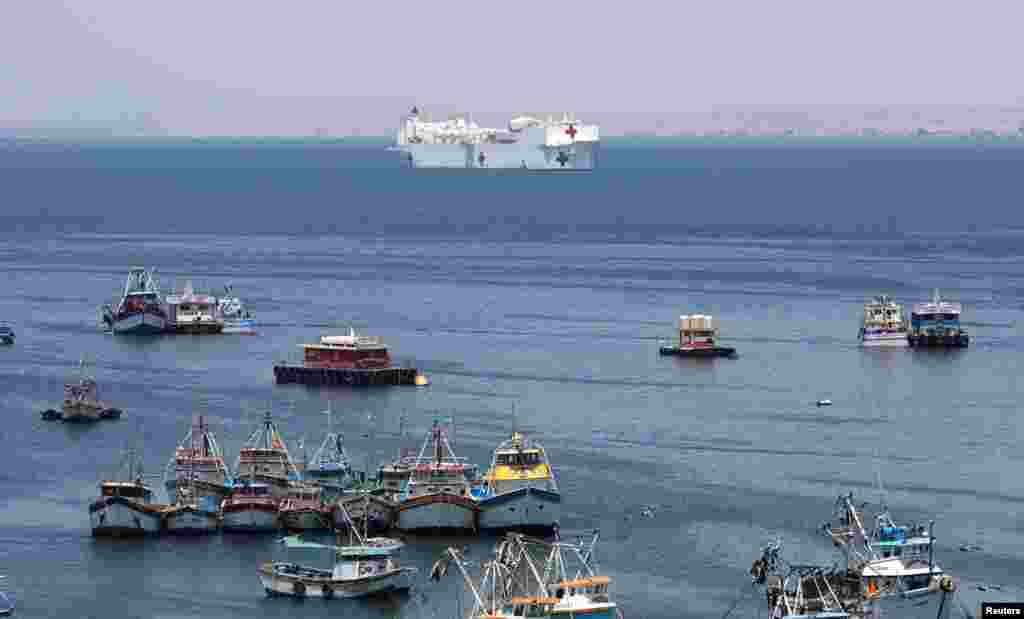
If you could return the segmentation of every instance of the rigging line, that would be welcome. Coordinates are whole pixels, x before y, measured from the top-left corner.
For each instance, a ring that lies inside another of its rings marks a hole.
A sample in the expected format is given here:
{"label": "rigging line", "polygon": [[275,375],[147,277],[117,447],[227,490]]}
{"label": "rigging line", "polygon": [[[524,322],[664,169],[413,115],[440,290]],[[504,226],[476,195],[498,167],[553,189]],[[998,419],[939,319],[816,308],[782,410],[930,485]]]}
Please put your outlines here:
{"label": "rigging line", "polygon": [[[722,619],[727,619],[728,617],[733,611],[746,594],[750,592],[742,590],[728,610],[723,614]],[[751,582],[751,591],[753,591],[755,584]]]}

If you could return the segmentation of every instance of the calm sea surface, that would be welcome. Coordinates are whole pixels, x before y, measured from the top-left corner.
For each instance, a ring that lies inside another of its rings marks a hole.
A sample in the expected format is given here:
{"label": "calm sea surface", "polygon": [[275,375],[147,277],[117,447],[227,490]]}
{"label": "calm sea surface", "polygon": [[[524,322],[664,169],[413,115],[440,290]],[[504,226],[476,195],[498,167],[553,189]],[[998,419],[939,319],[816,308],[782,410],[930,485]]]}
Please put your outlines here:
{"label": "calm sea surface", "polygon": [[[1024,569],[1024,423],[1020,418],[1024,304],[1024,216],[1020,208],[1024,148],[1005,146],[608,144],[593,175],[471,176],[425,174],[397,168],[397,156],[377,144],[226,144],[18,145],[0,144],[0,319],[15,326],[17,345],[0,350],[0,574],[0,588],[16,593],[19,617],[455,617],[462,584],[454,569],[438,584],[426,579],[431,563],[448,543],[468,544],[476,560],[486,559],[495,539],[413,539],[404,560],[423,571],[413,594],[364,602],[266,599],[255,574],[259,562],[284,556],[273,536],[111,541],[90,538],[86,508],[102,478],[114,474],[126,444],[141,444],[154,485],[194,414],[206,414],[231,461],[265,409],[271,408],[294,454],[314,448],[325,430],[328,399],[357,466],[378,465],[404,447],[418,447],[434,417],[453,418],[456,453],[485,466],[493,447],[516,429],[544,442],[564,493],[562,535],[602,530],[598,559],[627,618],[720,617],[749,585],[747,571],[763,545],[779,536],[790,561],[828,562],[838,557],[820,531],[838,493],[852,490],[866,500],[885,499],[901,520],[935,519],[939,562],[960,580],[963,602],[1024,599],[1018,588]],[[258,315],[260,336],[117,338],[99,332],[98,307],[113,300],[132,264],[155,268],[164,287],[217,289],[230,281]],[[273,385],[272,364],[296,355],[299,343],[351,327],[386,339],[395,357],[422,367],[432,386],[352,391]],[[934,287],[963,305],[972,347],[956,352],[862,351],[855,340],[865,298],[886,292],[907,305],[929,298]],[[83,354],[93,356],[102,397],[126,412],[121,420],[83,427],[42,422],[38,411],[57,405]],[[679,313],[711,313],[740,358],[696,363],[657,356],[658,340],[671,338]],[[746,595],[732,616],[764,616],[762,596]]]}

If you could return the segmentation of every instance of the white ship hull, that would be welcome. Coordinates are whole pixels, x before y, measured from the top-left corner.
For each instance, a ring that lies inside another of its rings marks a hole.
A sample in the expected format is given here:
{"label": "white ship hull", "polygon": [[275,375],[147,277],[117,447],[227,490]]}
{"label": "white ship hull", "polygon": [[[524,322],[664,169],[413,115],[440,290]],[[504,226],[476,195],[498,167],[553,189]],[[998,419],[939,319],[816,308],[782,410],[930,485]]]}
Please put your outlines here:
{"label": "white ship hull", "polygon": [[448,529],[459,530],[477,530],[477,509],[472,500],[452,495],[427,495],[404,501],[399,506],[399,515],[397,528],[408,531],[415,530]]}
{"label": "white ship hull", "polygon": [[597,143],[577,143],[570,146],[550,146],[531,144],[410,144],[402,146],[401,150],[405,156],[407,164],[414,168],[435,169],[509,170],[530,172],[543,171],[571,171],[592,170],[596,167],[598,154]]}
{"label": "white ship hull", "polygon": [[169,534],[209,534],[217,531],[220,526],[220,519],[217,514],[198,510],[193,508],[180,508],[167,512],[165,516],[164,527]]}
{"label": "white ship hull", "polygon": [[274,531],[279,528],[277,513],[265,510],[247,510],[224,512],[222,526],[225,531],[245,531],[249,532]]}
{"label": "white ship hull", "polygon": [[909,343],[906,332],[882,332],[878,333],[865,333],[860,336],[860,342],[862,347],[908,347]]}
{"label": "white ship hull", "polygon": [[256,333],[256,327],[255,320],[251,319],[225,319],[223,325],[223,329],[222,333],[227,334],[234,334],[251,335]]}
{"label": "white ship hull", "polygon": [[135,313],[113,321],[112,329],[115,334],[154,334],[163,333],[166,328],[166,320],[158,315],[146,312],[147,313]]}
{"label": "white ship hull", "polygon": [[[339,580],[327,583],[303,579],[269,575],[260,572],[260,581],[269,596],[289,596],[311,598],[357,598],[385,592],[410,589],[415,570],[404,568],[383,576],[353,581],[343,581]],[[304,583],[300,593],[295,590],[296,581]]]}
{"label": "white ship hull", "polygon": [[952,616],[952,610],[955,603],[954,594],[938,590],[931,590],[918,593],[912,593],[908,595],[896,594],[889,595],[865,602],[863,606],[863,619],[948,619]]}
{"label": "white ship hull", "polygon": [[106,500],[104,506],[100,507],[94,511],[90,510],[90,523],[93,536],[118,536],[154,534],[160,532],[161,514],[137,508],[128,500],[115,498]]}
{"label": "white ship hull", "polygon": [[481,500],[479,504],[480,508],[479,523],[481,529],[549,529],[559,520],[561,498],[558,493],[531,488],[523,488],[517,490]]}

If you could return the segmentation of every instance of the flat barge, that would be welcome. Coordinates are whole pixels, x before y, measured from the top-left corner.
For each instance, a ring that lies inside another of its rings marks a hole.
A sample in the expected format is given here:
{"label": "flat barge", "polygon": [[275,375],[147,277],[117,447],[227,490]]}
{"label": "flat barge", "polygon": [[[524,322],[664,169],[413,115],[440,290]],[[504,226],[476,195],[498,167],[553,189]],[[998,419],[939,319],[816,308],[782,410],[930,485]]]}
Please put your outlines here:
{"label": "flat barge", "polygon": [[305,350],[302,364],[283,362],[273,366],[276,384],[295,384],[341,386],[379,386],[424,384],[422,376],[416,368],[392,367],[387,347],[379,337],[356,336],[353,330],[348,336],[322,336],[317,343],[300,345]]}
{"label": "flat barge", "polygon": [[711,316],[696,314],[680,316],[678,344],[660,346],[659,354],[665,356],[676,356],[706,358],[713,357],[732,357],[737,355],[735,348],[716,345],[717,330],[713,326]]}

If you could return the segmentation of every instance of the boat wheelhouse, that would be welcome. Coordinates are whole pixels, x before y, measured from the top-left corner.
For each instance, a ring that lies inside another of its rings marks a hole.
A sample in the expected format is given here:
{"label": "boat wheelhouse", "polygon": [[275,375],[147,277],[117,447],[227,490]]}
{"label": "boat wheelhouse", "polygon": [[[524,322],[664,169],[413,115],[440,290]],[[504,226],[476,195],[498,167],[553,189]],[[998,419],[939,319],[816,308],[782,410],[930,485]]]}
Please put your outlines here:
{"label": "boat wheelhouse", "polygon": [[102,310],[102,320],[114,334],[149,335],[163,333],[167,326],[167,317],[161,301],[159,287],[153,274],[142,267],[131,267],[121,297],[115,307],[104,306]]}
{"label": "boat wheelhouse", "polygon": [[245,445],[240,449],[238,461],[235,468],[238,477],[266,483],[270,487],[272,495],[278,498],[283,498],[289,495],[301,478],[290,456],[284,441],[281,436],[268,410],[265,414],[263,424],[251,434]]}
{"label": "boat wheelhouse", "polygon": [[913,307],[911,315],[911,326],[908,338],[911,347],[967,347],[969,343],[969,337],[966,329],[962,327],[960,320],[962,309],[962,304],[944,301],[940,298],[939,291],[935,289],[931,302],[918,304]]}
{"label": "boat wheelhouse", "polygon": [[714,326],[712,316],[708,315],[696,314],[692,315],[682,315],[679,320],[678,343],[673,345],[663,344],[659,349],[660,355],[668,355],[690,357],[733,357],[736,353],[735,348],[719,346],[716,342],[718,335],[718,329]]}
{"label": "boat wheelhouse", "polygon": [[322,336],[317,343],[300,345],[304,351],[303,358],[305,366],[311,368],[356,369],[383,369],[392,366],[387,347],[380,337],[356,335],[354,329],[350,329],[350,334],[346,336]]}
{"label": "boat wheelhouse", "polygon": [[861,327],[858,336],[862,347],[905,347],[909,345],[907,321],[903,315],[902,306],[894,302],[886,294],[874,298],[864,305]]}
{"label": "boat wheelhouse", "polygon": [[381,465],[378,470],[377,481],[383,492],[382,496],[397,502],[405,492],[413,469],[416,465],[417,455],[415,448],[402,448],[394,462]]}
{"label": "boat wheelhouse", "polygon": [[195,422],[188,431],[165,468],[165,488],[169,499],[173,502],[179,485],[192,487],[198,496],[211,496],[218,503],[230,493],[232,482],[221,450],[214,435],[207,425],[203,416],[198,416]]}
{"label": "boat wheelhouse", "polygon": [[480,508],[479,523],[481,529],[552,529],[559,519],[561,499],[553,469],[542,445],[528,440],[515,431],[510,440],[505,441],[494,451],[491,466],[484,475],[482,486],[473,490],[474,497],[478,499]]}
{"label": "boat wheelhouse", "polygon": [[452,450],[446,433],[436,418],[428,433],[411,472],[406,488],[399,502],[398,529],[405,530],[477,530],[479,507],[471,495],[471,467],[467,467],[464,459],[457,458]]}

